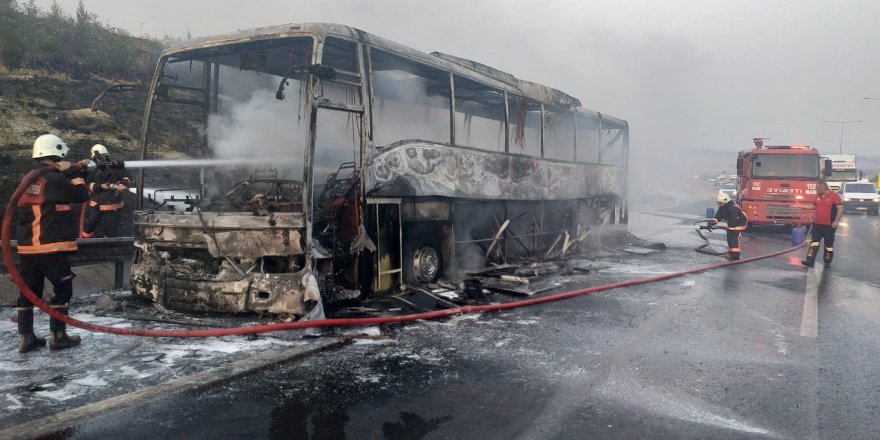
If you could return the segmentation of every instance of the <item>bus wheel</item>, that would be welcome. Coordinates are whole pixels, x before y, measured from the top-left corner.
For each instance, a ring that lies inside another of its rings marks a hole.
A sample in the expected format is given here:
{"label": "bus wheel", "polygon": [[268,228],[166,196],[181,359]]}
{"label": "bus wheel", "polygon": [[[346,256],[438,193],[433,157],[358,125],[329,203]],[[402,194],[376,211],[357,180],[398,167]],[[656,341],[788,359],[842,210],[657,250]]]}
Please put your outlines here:
{"label": "bus wheel", "polygon": [[415,280],[420,284],[426,284],[434,282],[437,278],[439,274],[441,266],[440,254],[432,246],[424,245],[415,250],[412,257],[412,271]]}

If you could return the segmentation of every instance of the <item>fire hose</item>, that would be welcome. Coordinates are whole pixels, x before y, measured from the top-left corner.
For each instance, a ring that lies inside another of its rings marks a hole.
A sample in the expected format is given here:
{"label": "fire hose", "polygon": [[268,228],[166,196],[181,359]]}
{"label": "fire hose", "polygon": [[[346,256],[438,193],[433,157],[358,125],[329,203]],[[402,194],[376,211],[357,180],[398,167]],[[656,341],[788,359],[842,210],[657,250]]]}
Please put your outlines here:
{"label": "fire hose", "polygon": [[399,323],[445,317],[459,314],[506,310],[561,300],[583,295],[624,287],[646,284],[706,271],[717,268],[751,262],[784,254],[802,247],[804,243],[774,252],[734,261],[728,261],[666,274],[612,283],[539,297],[498,304],[472,305],[397,316],[364,318],[337,318],[255,325],[251,326],[194,330],[144,329],[121,328],[84,322],[58,312],[32,292],[21,277],[13,262],[10,239],[11,225],[17,202],[30,184],[45,173],[54,170],[53,166],[30,171],[24,178],[13,194],[6,208],[2,224],[2,254],[8,271],[13,281],[30,302],[53,318],[82,329],[119,335],[161,337],[209,337],[252,334],[295,329],[323,327],[372,325]]}
{"label": "fire hose", "polygon": [[[726,251],[714,251],[709,248],[710,242],[708,238],[702,232],[702,230],[706,230],[711,231],[715,229],[720,229],[727,230],[727,226],[716,225],[711,224],[713,219],[710,219],[697,220],[694,224],[697,225],[696,231],[700,238],[704,240],[704,244],[694,249],[697,252],[703,253],[708,255],[719,256],[725,255]],[[704,223],[706,224],[699,224]]]}

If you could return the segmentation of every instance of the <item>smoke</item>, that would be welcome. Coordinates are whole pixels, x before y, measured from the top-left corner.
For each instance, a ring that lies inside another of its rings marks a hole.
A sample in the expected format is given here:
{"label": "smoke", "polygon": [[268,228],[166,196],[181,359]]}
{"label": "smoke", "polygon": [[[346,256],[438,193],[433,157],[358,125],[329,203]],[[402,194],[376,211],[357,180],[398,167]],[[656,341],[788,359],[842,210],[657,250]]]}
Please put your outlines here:
{"label": "smoke", "polygon": [[[374,92],[377,98],[375,110],[377,114],[374,138],[377,145],[385,146],[402,139],[417,139],[448,143],[450,134],[449,125],[449,107],[448,96],[437,95],[429,96],[426,87],[426,79],[400,69],[375,71],[372,77]],[[383,68],[382,57],[377,57],[374,67]],[[414,70],[416,66],[409,66]]]}
{"label": "smoke", "polygon": [[289,178],[302,179],[306,122],[299,115],[299,101],[295,99],[277,100],[273,89],[259,89],[253,91],[246,102],[235,103],[224,112],[212,114],[209,118],[207,134],[210,150],[217,159],[273,159],[284,160],[284,169],[279,172]]}

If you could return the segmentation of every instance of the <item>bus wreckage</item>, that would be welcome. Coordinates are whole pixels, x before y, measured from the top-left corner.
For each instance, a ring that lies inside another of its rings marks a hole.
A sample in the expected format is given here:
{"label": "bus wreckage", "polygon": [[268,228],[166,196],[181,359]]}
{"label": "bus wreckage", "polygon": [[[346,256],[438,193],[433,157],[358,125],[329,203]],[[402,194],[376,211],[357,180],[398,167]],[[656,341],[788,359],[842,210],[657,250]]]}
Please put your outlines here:
{"label": "bus wreckage", "polygon": [[[439,53],[426,54],[347,26],[328,24],[303,24],[263,28],[184,42],[168,48],[160,57],[144,116],[140,159],[197,158],[241,159],[236,166],[204,166],[140,169],[138,193],[141,204],[135,214],[137,254],[132,269],[132,289],[137,294],[176,310],[268,313],[283,319],[300,319],[322,304],[446,280],[456,282],[468,277],[466,272],[493,264],[556,257],[571,251],[595,226],[627,223],[626,185],[628,152],[628,122],[583,108],[578,99],[551,88],[523,80],[479,63]],[[182,209],[158,197],[175,191],[186,194]]]}

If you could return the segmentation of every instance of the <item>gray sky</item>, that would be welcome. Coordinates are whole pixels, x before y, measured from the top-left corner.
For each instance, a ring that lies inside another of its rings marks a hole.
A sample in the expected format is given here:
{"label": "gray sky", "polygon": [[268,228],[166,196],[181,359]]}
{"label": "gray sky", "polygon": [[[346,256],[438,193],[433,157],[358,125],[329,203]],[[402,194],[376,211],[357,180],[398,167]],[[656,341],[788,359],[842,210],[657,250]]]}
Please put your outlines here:
{"label": "gray sky", "polygon": [[[425,52],[439,51],[479,61],[526,79],[560,89],[579,98],[585,107],[630,121],[633,151],[652,156],[687,150],[713,150],[736,151],[749,148],[753,137],[769,137],[768,145],[809,144],[828,154],[838,152],[842,125],[822,121],[865,121],[844,125],[843,152],[880,155],[880,102],[862,99],[880,96],[880,2],[869,0],[687,0],[499,1],[315,0],[224,1],[220,0],[85,0],[86,8],[104,22],[137,35],[204,36],[266,25],[306,22],[334,22],[353,26]],[[58,0],[61,7],[73,14],[79,0]],[[38,0],[39,6],[46,8],[52,0]]]}

